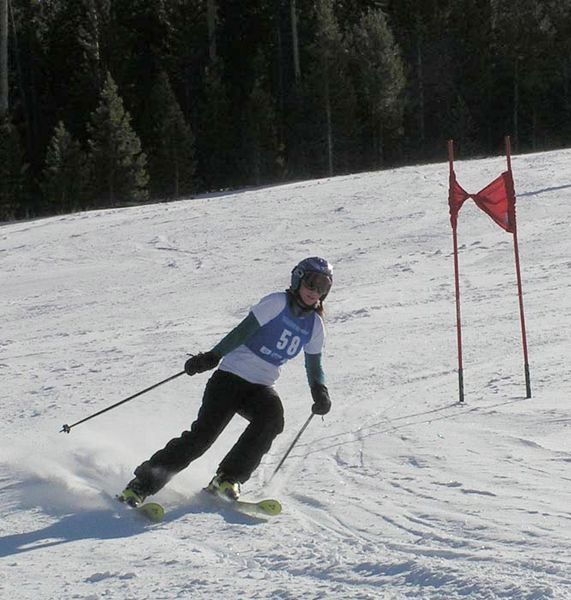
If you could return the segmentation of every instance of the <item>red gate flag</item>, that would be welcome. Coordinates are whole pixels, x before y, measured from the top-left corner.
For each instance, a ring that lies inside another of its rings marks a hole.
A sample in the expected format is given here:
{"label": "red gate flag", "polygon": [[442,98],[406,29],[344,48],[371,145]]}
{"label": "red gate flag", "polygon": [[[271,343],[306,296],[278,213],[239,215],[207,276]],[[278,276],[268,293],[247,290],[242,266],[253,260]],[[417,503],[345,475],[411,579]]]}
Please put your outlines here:
{"label": "red gate flag", "polygon": [[451,224],[456,229],[458,212],[466,199],[472,198],[480,209],[487,213],[498,225],[508,232],[515,233],[515,197],[513,181],[510,171],[506,171],[476,194],[468,194],[458,183],[454,172],[452,170],[450,178],[449,200]]}
{"label": "red gate flag", "polygon": [[453,140],[448,140],[449,176],[449,208],[454,251],[454,272],[455,282],[458,360],[459,402],[463,404],[464,398],[460,298],[459,269],[457,231],[457,222],[458,214],[463,204],[468,198],[472,198],[480,209],[487,213],[496,223],[506,231],[513,234],[515,258],[519,303],[527,398],[531,398],[531,388],[525,324],[519,255],[515,205],[516,201],[511,164],[511,152],[510,137],[506,136],[505,141],[507,168],[501,175],[476,194],[469,194],[458,184],[454,170]]}

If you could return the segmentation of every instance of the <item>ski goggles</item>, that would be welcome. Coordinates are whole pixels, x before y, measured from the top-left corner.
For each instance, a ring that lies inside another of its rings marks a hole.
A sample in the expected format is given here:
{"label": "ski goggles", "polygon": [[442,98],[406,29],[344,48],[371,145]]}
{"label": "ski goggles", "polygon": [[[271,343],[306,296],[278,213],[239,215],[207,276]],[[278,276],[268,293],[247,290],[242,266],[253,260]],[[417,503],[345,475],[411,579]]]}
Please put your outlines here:
{"label": "ski goggles", "polygon": [[322,296],[326,295],[330,291],[332,284],[332,279],[323,273],[313,272],[310,271],[304,274],[302,281],[305,287],[312,291],[316,291]]}

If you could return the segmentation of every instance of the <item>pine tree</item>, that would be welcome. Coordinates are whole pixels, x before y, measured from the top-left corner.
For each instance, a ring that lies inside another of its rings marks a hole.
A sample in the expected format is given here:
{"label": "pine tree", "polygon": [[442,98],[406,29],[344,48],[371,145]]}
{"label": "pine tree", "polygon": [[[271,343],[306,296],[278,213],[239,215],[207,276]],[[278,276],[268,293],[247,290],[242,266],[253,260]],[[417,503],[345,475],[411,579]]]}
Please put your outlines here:
{"label": "pine tree", "polygon": [[140,140],[131,127],[131,117],[124,108],[122,100],[118,94],[118,89],[109,72],[101,93],[99,105],[92,114],[88,129],[90,137],[89,142],[89,163],[91,182],[91,194],[96,204],[112,205],[118,202],[133,201],[145,201],[148,197],[148,175],[146,169],[146,155],[142,152]]}
{"label": "pine tree", "polygon": [[283,159],[278,140],[276,109],[273,98],[267,89],[264,77],[259,77],[254,84],[245,113],[244,124],[246,151],[248,159],[248,171],[251,181],[257,185],[273,181],[276,176],[280,176],[283,171]]}
{"label": "pine tree", "polygon": [[571,19],[571,4],[568,0],[564,1],[547,0],[543,2],[524,0],[514,3],[503,0],[493,0],[491,4],[492,38],[499,65],[500,75],[510,87],[507,97],[511,104],[511,117],[504,128],[511,129],[514,148],[526,146],[536,150],[541,131],[557,135],[561,127],[560,118],[553,119],[553,105],[558,103],[567,78],[569,83],[569,74],[564,72],[563,57],[568,58],[559,48],[569,47],[568,32]]}
{"label": "pine tree", "polygon": [[197,146],[199,153],[199,171],[208,191],[224,188],[234,183],[237,169],[235,163],[232,159],[232,151],[236,146],[234,139],[236,128],[231,118],[231,107],[223,77],[222,63],[219,59],[217,63],[208,68],[205,78],[204,93],[201,109],[200,127],[197,138]]}
{"label": "pine tree", "polygon": [[153,121],[154,125],[147,146],[149,157],[150,188],[153,196],[176,198],[191,192],[193,188],[193,180],[196,167],[194,156],[194,138],[190,127],[185,120],[182,112],[173,92],[167,74],[161,71],[151,92],[148,108],[148,116],[147,121]]}
{"label": "pine tree", "polygon": [[0,220],[11,220],[15,217],[23,199],[23,174],[26,168],[23,161],[21,146],[19,136],[17,131],[7,116],[0,120]]}
{"label": "pine tree", "polygon": [[317,151],[312,154],[326,158],[325,164],[321,165],[317,174],[325,173],[332,175],[337,172],[347,170],[352,161],[354,152],[353,141],[355,137],[356,98],[353,83],[349,73],[348,47],[334,12],[332,0],[319,0],[316,9],[316,24],[315,39],[308,49],[308,53],[311,59],[308,64],[305,86],[305,104],[312,116],[308,121],[316,126],[308,125]]}
{"label": "pine tree", "polygon": [[69,212],[80,208],[83,204],[83,197],[86,181],[85,157],[78,142],[74,140],[66,129],[64,124],[60,121],[56,127],[47,151],[41,186],[45,203],[48,207],[50,212],[61,213]]}
{"label": "pine tree", "polygon": [[33,70],[25,80],[34,86],[26,91],[29,98],[34,146],[38,146],[39,135],[42,143],[37,163],[42,168],[47,145],[50,141],[55,127],[60,120],[65,120],[66,127],[76,138],[85,136],[86,118],[96,107],[97,97],[108,68],[104,61],[106,34],[109,30],[110,0],[81,0],[73,3],[62,0],[52,0],[48,2],[29,4],[37,7],[33,11],[31,6],[20,17],[23,30],[23,71]]}
{"label": "pine tree", "polygon": [[9,108],[8,81],[8,4],[7,0],[0,0],[0,118],[3,119],[8,113]]}
{"label": "pine tree", "polygon": [[[133,119],[133,123],[142,139],[148,133],[143,130],[140,120],[144,113],[145,99],[163,65],[163,59],[167,52],[171,26],[167,5],[174,0],[122,0],[112,2],[113,25],[116,29],[113,41],[114,48],[117,52],[110,57],[109,63],[122,93],[123,100],[130,108]],[[186,1],[186,9],[192,11],[196,9],[192,4]]]}
{"label": "pine tree", "polygon": [[[446,34],[449,28],[446,17],[446,13],[448,6],[438,0],[400,0],[391,3],[389,16],[392,29],[406,64],[407,84],[405,95],[403,120],[407,135],[408,153],[411,158],[423,158],[431,153],[433,143],[438,156],[442,151],[442,138],[444,126],[441,119],[442,107],[447,107],[450,98],[455,96],[452,86],[454,62],[451,57]],[[464,39],[460,37],[460,43],[464,44]]]}
{"label": "pine tree", "polygon": [[369,133],[366,145],[375,148],[372,164],[377,167],[382,166],[384,159],[384,137],[387,132],[398,132],[402,126],[403,108],[403,98],[406,81],[404,67],[398,47],[382,11],[369,10],[361,19],[360,24],[353,29],[352,42],[352,50],[354,58],[358,92],[364,111],[364,121]]}

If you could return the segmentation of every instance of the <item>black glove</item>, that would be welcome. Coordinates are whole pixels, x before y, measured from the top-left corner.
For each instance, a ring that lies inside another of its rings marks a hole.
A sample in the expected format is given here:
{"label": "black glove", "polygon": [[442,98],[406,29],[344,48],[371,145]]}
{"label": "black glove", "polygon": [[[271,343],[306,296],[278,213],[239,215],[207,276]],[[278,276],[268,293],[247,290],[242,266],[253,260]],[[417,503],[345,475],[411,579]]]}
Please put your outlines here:
{"label": "black glove", "polygon": [[330,410],[331,406],[331,402],[329,396],[328,390],[326,386],[320,383],[316,383],[311,386],[311,391],[312,397],[314,402],[312,406],[312,414],[323,415],[327,414]]}
{"label": "black glove", "polygon": [[191,376],[215,368],[218,364],[220,360],[220,356],[214,352],[210,351],[203,353],[198,353],[187,360],[184,366],[184,369],[187,374]]}

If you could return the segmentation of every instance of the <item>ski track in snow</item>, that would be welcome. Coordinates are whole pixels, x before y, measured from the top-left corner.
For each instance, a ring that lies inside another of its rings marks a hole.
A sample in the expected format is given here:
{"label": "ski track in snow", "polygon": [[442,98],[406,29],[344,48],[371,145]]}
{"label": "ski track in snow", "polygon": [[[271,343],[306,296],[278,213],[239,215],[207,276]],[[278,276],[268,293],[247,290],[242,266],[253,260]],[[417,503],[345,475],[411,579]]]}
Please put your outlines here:
{"label": "ski track in snow", "polygon": [[[571,599],[571,460],[568,357],[571,320],[571,262],[568,249],[570,151],[513,157],[533,397],[526,400],[511,237],[468,201],[459,215],[459,231],[466,404],[457,404],[456,343],[452,248],[447,204],[448,164],[419,166],[221,194],[174,203],[74,214],[0,226],[0,254],[2,302],[0,436],[0,592],[11,599],[151,599],[236,597],[256,599]],[[332,413],[311,423],[277,476],[270,482],[271,473],[309,413],[310,397],[301,360],[287,365],[277,386],[286,410],[286,428],[244,490],[244,498],[279,497],[285,512],[267,524],[213,506],[200,491],[245,424],[237,417],[212,449],[156,496],[168,509],[164,523],[148,525],[113,500],[137,464],[189,425],[196,414],[206,377],[180,378],[63,435],[59,429],[181,370],[186,354],[209,348],[240,320],[261,295],[287,287],[291,267],[307,255],[325,255],[335,266],[335,284],[327,305],[328,338],[325,368],[333,400]],[[503,157],[456,163],[457,178],[466,190],[479,190],[506,168]]]}

